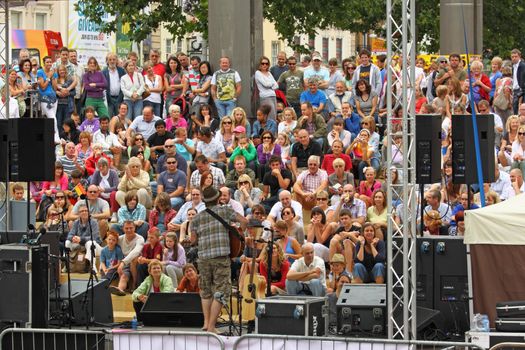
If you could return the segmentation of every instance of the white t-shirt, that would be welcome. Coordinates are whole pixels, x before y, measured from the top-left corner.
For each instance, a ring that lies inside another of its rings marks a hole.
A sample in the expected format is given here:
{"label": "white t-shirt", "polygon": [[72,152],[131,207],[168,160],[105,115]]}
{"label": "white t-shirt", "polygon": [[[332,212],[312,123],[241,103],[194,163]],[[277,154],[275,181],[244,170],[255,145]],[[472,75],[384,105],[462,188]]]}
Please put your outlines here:
{"label": "white t-shirt", "polygon": [[[278,201],[271,209],[269,215],[275,218],[275,220],[282,220],[281,216],[281,212],[283,208],[282,202]],[[298,220],[299,224],[303,225],[302,206],[300,203],[294,200],[291,200],[291,206],[294,210],[295,211],[295,215],[299,218]]]}
{"label": "white t-shirt", "polygon": [[[304,261],[304,257],[299,259],[295,260],[290,268],[290,271],[294,271],[300,273],[314,270],[316,268],[321,268],[321,275],[319,278],[323,286],[326,288],[326,273],[324,260],[317,256],[313,256],[315,257],[310,265],[306,265]],[[307,281],[302,283],[308,283]]]}

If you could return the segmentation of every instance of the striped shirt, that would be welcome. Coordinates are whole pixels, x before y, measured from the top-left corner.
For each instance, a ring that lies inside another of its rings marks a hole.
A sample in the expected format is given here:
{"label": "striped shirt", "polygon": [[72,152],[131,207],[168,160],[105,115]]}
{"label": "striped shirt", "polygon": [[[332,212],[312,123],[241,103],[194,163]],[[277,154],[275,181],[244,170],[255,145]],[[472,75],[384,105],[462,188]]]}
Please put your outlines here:
{"label": "striped shirt", "polygon": [[[59,157],[59,160],[63,167],[66,174],[70,175],[72,171],[76,169],[76,166],[72,159],[68,158],[67,155],[66,155]],[[77,158],[77,164],[84,168],[84,162],[79,158]]]}
{"label": "striped shirt", "polygon": [[[218,190],[224,185],[226,181],[225,180],[224,174],[221,169],[215,167],[210,165],[209,170],[211,172],[213,179],[213,187],[217,189]],[[197,170],[195,170],[192,174],[190,178],[190,184],[191,188],[200,188],[201,173]]]}
{"label": "striped shirt", "polygon": [[315,192],[323,182],[328,180],[328,176],[326,171],[322,169],[318,169],[318,171],[313,174],[308,170],[303,171],[297,178],[297,182],[301,184],[303,191],[311,193]]}

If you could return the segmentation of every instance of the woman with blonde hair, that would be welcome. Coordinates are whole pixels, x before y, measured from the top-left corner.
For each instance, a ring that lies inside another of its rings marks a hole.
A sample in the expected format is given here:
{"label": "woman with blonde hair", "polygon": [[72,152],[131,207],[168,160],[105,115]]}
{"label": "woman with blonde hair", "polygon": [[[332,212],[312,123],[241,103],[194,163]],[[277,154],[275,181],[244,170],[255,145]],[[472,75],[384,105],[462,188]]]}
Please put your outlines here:
{"label": "woman with blonde hair", "polygon": [[229,157],[232,153],[235,147],[233,147],[234,136],[233,129],[233,118],[229,116],[226,116],[221,119],[219,128],[216,132],[214,137],[217,142],[221,143],[226,151],[226,156]]}
{"label": "woman with blonde hair", "polygon": [[511,156],[512,150],[512,145],[518,138],[518,131],[520,124],[519,117],[516,115],[511,115],[507,120],[505,127],[505,132],[503,137],[501,141],[501,145],[498,154],[498,160],[502,166],[510,166],[513,160]]}
{"label": "woman with blonde hair", "polygon": [[521,170],[523,175],[525,172],[525,125],[521,125],[518,130],[518,136],[512,144],[511,158],[512,160],[511,169],[516,169],[516,168]]}
{"label": "woman with blonde hair", "polygon": [[247,117],[246,113],[242,107],[237,107],[233,109],[231,116],[233,123],[233,129],[234,129],[239,126],[241,126],[245,128],[245,134],[247,135],[251,135],[251,126],[247,118]]}
{"label": "woman with blonde hair", "polygon": [[252,214],[251,213],[253,206],[259,204],[262,191],[259,187],[254,187],[250,176],[246,174],[242,174],[238,179],[237,184],[237,189],[234,194],[234,199],[240,203],[243,207],[246,215]]}
{"label": "woman with blonde hair", "polygon": [[283,117],[283,121],[281,121],[278,125],[278,133],[286,133],[289,138],[293,141],[294,140],[293,135],[293,130],[296,128],[297,124],[297,116],[294,109],[290,107],[288,107],[284,109],[282,113]]}
{"label": "woman with blonde hair", "polygon": [[467,100],[467,95],[464,94],[462,88],[461,83],[458,79],[454,77],[450,77],[447,83],[448,91],[448,95],[446,101],[446,114],[449,119],[452,115],[457,105],[466,106]]}
{"label": "woman with blonde hair", "polygon": [[153,67],[153,63],[150,61],[146,61],[143,65],[143,70],[146,74],[144,75],[144,79],[145,87],[147,87],[151,94],[143,100],[143,107],[150,106],[153,108],[154,114],[156,116],[162,117],[161,106],[161,94],[164,90],[163,81],[163,77],[160,76],[154,73]]}
{"label": "woman with blonde hair", "polygon": [[152,203],[152,199],[150,184],[150,178],[148,173],[142,169],[142,163],[140,159],[136,157],[131,157],[127,165],[124,176],[122,178],[118,186],[118,190],[116,194],[116,199],[121,207],[125,205],[125,201],[126,193],[132,190],[136,190],[139,202],[147,208],[151,208]]}
{"label": "woman with blonde hair", "polygon": [[[290,265],[284,254],[283,250],[279,244],[273,243],[273,250],[270,276],[271,290],[272,295],[282,294],[286,294],[286,280]],[[268,284],[268,254],[269,250],[267,244],[263,249],[260,255],[259,272],[266,280]]]}

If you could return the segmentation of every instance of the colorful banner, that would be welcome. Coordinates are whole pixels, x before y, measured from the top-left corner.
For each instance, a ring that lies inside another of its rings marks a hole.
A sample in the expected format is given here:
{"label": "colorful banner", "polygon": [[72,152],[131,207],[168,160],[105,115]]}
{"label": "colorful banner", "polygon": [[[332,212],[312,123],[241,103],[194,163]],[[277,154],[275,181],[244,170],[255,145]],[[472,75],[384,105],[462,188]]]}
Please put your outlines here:
{"label": "colorful banner", "polygon": [[117,24],[116,43],[116,52],[119,57],[123,58],[127,57],[128,53],[132,51],[132,42],[127,34],[130,30],[130,24],[128,23],[123,24],[120,20]]}
{"label": "colorful banner", "polygon": [[[87,19],[83,13],[81,8],[77,11],[75,8],[76,1],[70,0],[69,5],[68,45],[69,48],[77,49],[78,54],[78,59],[82,64],[86,64],[89,57],[94,56],[98,61],[100,65],[105,65],[105,58],[107,53],[112,52],[116,52],[116,45],[115,34],[106,34],[100,32],[100,26],[94,22]],[[106,14],[102,19],[108,22],[113,20],[113,17]]]}

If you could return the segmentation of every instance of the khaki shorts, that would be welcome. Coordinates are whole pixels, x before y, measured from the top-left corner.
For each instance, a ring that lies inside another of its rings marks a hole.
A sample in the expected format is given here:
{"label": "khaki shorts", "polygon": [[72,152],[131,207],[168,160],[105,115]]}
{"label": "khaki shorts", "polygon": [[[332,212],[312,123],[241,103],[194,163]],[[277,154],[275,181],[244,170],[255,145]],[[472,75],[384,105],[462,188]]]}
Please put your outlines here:
{"label": "khaki shorts", "polygon": [[199,273],[199,285],[201,298],[206,299],[211,299],[216,292],[221,292],[225,299],[228,299],[231,293],[231,261],[229,257],[216,257],[218,258],[206,259],[199,259],[198,263]]}

